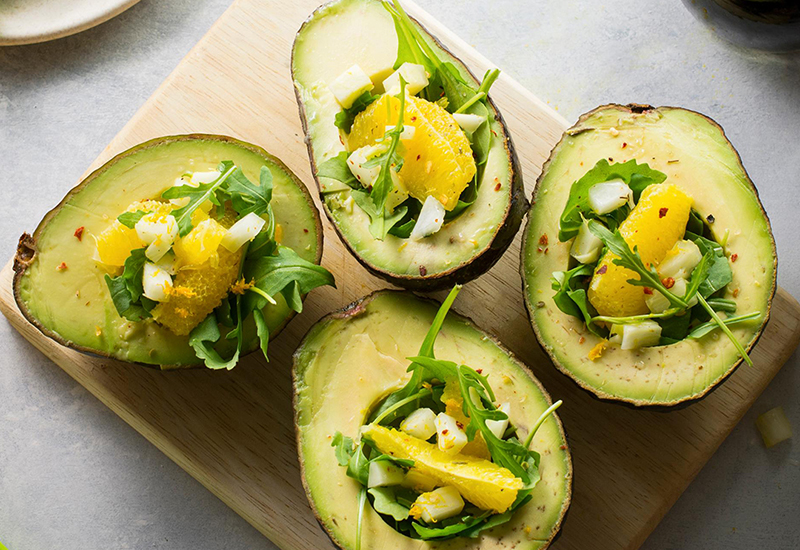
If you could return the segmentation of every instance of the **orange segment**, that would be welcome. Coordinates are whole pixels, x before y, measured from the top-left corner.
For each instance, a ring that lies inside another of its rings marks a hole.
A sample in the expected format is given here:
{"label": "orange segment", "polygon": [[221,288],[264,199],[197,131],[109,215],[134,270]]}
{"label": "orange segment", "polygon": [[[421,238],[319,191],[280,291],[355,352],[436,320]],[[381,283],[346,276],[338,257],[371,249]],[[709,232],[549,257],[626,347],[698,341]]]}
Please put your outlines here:
{"label": "orange segment", "polygon": [[[129,228],[116,219],[99,235],[94,236],[97,249],[97,258],[104,264],[111,266],[123,266],[125,261],[130,255],[132,250],[146,246],[139,238],[135,229]],[[172,204],[153,200],[135,202],[127,208],[125,212],[145,211],[155,213],[156,217],[165,216],[172,211]]]}
{"label": "orange segment", "polygon": [[372,440],[381,452],[400,458],[414,460],[414,465],[411,469],[436,480],[442,486],[453,485],[463,497],[481,509],[501,513],[507,510],[515,500],[517,493],[523,486],[522,480],[514,476],[512,472],[487,460],[458,453],[454,455],[440,451],[437,446],[394,429],[390,429],[379,425],[371,424],[362,428],[362,434]]}
{"label": "orange segment", "polygon": [[[455,207],[461,192],[465,189],[476,173],[476,167],[469,141],[451,114],[437,104],[412,96],[407,96],[404,117],[404,126],[415,126],[413,138],[401,141],[405,148],[403,165],[398,175],[411,196],[423,202],[429,196],[433,196],[443,204],[448,211]],[[384,137],[387,125],[396,125],[399,118],[400,101],[397,97],[384,95],[356,116],[348,141],[350,150],[373,144]]]}
{"label": "orange segment", "polygon": [[[161,303],[153,309],[152,313],[155,320],[168,328],[177,335],[186,335],[219,305],[237,279],[242,250],[232,253],[220,246],[218,240],[214,250],[203,263],[180,268],[173,281],[173,289],[168,302]],[[218,222],[213,219],[207,218],[196,225],[192,232],[207,222],[212,222],[224,230],[235,222],[235,213],[229,209],[224,217]],[[178,244],[187,238],[178,240],[174,249],[178,257]],[[204,246],[203,255],[211,247]],[[203,246],[202,240],[195,241]]]}
{"label": "orange segment", "polygon": [[[673,246],[684,234],[689,217],[693,200],[673,184],[658,184],[647,187],[642,193],[639,201],[629,215],[620,226],[620,233],[631,249],[636,246],[645,265],[658,265]],[[643,288],[626,283],[630,279],[638,279],[639,275],[630,270],[613,264],[612,260],[618,257],[610,253],[606,253],[597,266],[588,291],[588,299],[600,315],[611,316],[628,316],[648,313]]]}

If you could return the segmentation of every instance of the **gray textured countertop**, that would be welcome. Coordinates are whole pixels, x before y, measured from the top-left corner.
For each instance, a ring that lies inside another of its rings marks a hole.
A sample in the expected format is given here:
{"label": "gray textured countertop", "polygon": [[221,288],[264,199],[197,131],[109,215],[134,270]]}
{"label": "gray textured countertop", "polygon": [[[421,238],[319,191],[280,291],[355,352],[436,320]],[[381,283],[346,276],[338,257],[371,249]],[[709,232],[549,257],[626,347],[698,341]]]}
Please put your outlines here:
{"label": "gray textured countertop", "polygon": [[[605,102],[684,106],[712,116],[726,129],[757,186],[772,221],[780,257],[779,284],[800,297],[800,250],[795,242],[800,206],[800,54],[774,55],[753,53],[723,42],[675,0],[649,1],[645,12],[638,1],[516,0],[479,1],[418,0],[423,7],[572,122],[583,112]],[[271,547],[268,541],[20,337],[4,319],[0,322],[0,540],[11,549],[234,549]],[[0,212],[0,257],[9,258],[20,231],[33,228],[225,9],[230,0],[145,0],[118,18],[79,35],[41,45],[0,49],[0,156],[6,169]],[[782,404],[798,432],[800,428],[800,358],[795,354],[645,544],[646,550],[746,548],[797,549],[800,545],[800,445],[796,439],[769,450],[763,447],[753,421],[758,414]]]}

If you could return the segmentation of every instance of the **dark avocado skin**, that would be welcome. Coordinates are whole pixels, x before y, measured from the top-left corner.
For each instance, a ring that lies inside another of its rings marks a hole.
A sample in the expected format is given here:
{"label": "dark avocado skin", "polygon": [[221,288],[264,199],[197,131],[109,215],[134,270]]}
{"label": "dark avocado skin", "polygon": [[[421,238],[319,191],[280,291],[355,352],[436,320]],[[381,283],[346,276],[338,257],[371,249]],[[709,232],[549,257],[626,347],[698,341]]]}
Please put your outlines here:
{"label": "dark avocado skin", "polygon": [[[255,145],[227,136],[204,134],[188,134],[154,138],[117,154],[85,178],[64,197],[61,202],[48,212],[32,234],[25,233],[20,237],[13,265],[14,274],[12,283],[14,297],[18,307],[23,316],[44,335],[67,347],[93,357],[100,357],[117,360],[107,354],[100,353],[96,350],[67,341],[45,327],[31,315],[19,294],[19,283],[26,270],[33,260],[36,253],[36,240],[49,221],[70,198],[79,192],[111,165],[123,158],[148,148],[175,141],[216,140],[231,143],[250,150],[272,161],[288,174],[303,193],[314,215],[317,238],[317,252],[315,263],[321,263],[323,248],[323,231],[319,213],[307,188],[281,160]],[[160,365],[137,362],[128,362],[138,365],[159,370],[181,370],[204,367],[202,362],[192,365]],[[277,336],[296,314],[292,311],[280,327],[270,334],[270,340]],[[246,355],[258,349],[258,342],[254,340],[242,355]]]}
{"label": "dark avocado skin", "polygon": [[[523,233],[520,257],[520,269],[526,312],[542,351],[549,356],[555,367],[563,374],[569,377],[596,399],[606,402],[611,402],[635,409],[645,407],[649,410],[659,412],[678,411],[707,397],[732,375],[743,362],[741,358],[732,365],[724,375],[698,395],[669,402],[652,404],[640,401],[624,401],[583,384],[572,375],[571,371],[561,365],[555,356],[547,347],[533,316],[535,305],[531,303],[526,290],[526,277],[524,259],[530,216]],[[576,135],[575,129],[580,127],[583,122],[599,111],[616,109],[624,113],[642,114],[652,111],[678,109],[691,112],[705,119],[727,138],[723,128],[711,118],[698,112],[683,108],[666,106],[657,108],[646,104],[631,104],[626,105],[616,104],[602,105],[580,116],[575,125],[566,130],[562,138],[555,146],[543,167],[532,194],[531,209],[535,205],[541,182],[548,170],[551,161],[567,136]],[[735,155],[740,168],[747,177],[752,192],[756,198],[760,209],[769,229],[774,261],[773,268],[776,274],[770,292],[764,320],[760,330],[746,349],[748,355],[761,338],[770,318],[771,306],[777,287],[777,256],[775,243],[769,218],[763,207],[757,190],[745,168],[738,152],[728,140]]]}
{"label": "dark avocado skin", "polygon": [[[293,356],[292,378],[293,382],[293,401],[295,437],[302,484],[311,504],[313,500],[306,479],[305,465],[301,453],[301,436],[299,428],[298,390],[297,365],[301,353],[307,340],[311,337],[316,327],[331,319],[340,319],[359,315],[371,300],[380,294],[389,292],[398,293],[404,292],[397,290],[378,290],[342,308],[325,316],[312,326],[303,338]],[[570,442],[560,418],[556,416],[561,435],[567,445],[568,470],[570,479],[566,498],[559,521],[555,525],[550,539],[542,548],[547,548],[561,536],[563,524],[568,514],[572,501],[572,488],[574,484],[574,462],[571,457]],[[522,362],[494,336],[484,331],[470,318],[454,312],[467,323],[483,333],[487,339],[491,341],[507,354],[529,377],[533,378],[529,368]],[[311,505],[316,520],[334,545],[342,547],[320,516],[315,506]],[[432,303],[438,308],[442,303],[432,299],[414,294],[415,298]],[[549,398],[548,394],[543,386],[537,381],[540,390]]]}
{"label": "dark avocado skin", "polygon": [[[449,288],[456,284],[463,284],[480,276],[490,269],[501,257],[513,241],[529,208],[529,204],[525,195],[522,173],[516,151],[502,116],[489,95],[488,102],[503,130],[504,145],[509,159],[511,176],[511,192],[503,223],[498,229],[488,246],[465,262],[447,271],[427,276],[398,275],[385,270],[365,260],[344,237],[320,192],[320,200],[327,215],[342,242],[359,263],[373,275],[381,278],[394,285],[411,290],[428,292]],[[295,94],[313,176],[319,190],[321,186],[317,175],[318,171],[310,139],[307,118],[299,90],[295,86]],[[431,39],[468,73],[474,82],[479,82],[468,67],[418,21],[412,17],[415,24]],[[305,21],[296,34],[300,35],[318,11],[325,8],[326,4],[313,12]],[[294,67],[294,49],[290,66]]]}

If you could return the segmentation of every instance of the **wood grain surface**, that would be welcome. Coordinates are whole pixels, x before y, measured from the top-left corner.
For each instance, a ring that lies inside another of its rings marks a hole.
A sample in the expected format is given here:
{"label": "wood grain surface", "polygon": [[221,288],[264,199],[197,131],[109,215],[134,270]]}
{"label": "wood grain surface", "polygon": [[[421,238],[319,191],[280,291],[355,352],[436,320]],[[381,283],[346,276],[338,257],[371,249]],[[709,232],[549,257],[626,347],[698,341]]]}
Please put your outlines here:
{"label": "wood grain surface", "polygon": [[[270,363],[253,353],[231,372],[191,371],[166,373],[79,354],[47,339],[21,317],[12,298],[10,263],[0,275],[0,309],[28,340],[195,478],[282,548],[323,549],[332,545],[312,516],[300,482],[291,409],[291,355],[308,328],[325,314],[386,284],[368,274],[346,251],[326,219],[323,264],[335,274],[338,288],[313,290],[302,313],[270,346]],[[565,400],[560,413],[572,448],[575,465],[574,499],[560,538],[553,549],[637,549],[798,345],[800,337],[800,305],[780,288],[773,304],[772,319],[752,356],[756,367],[743,367],[706,399],[683,409],[666,412],[633,409],[596,400],[558,372],[540,350],[524,312],[519,272],[519,236],[494,269],[464,288],[454,308],[501,338],[532,370],[555,399]],[[226,134],[255,143],[278,156],[314,191],[290,77],[289,57],[295,30],[319,3],[314,0],[237,0],[103,152],[89,170],[132,145],[160,135],[197,132]],[[565,120],[504,74],[491,91],[506,120],[520,157],[528,195],[551,148],[567,126]],[[408,0],[407,10],[422,22],[478,74],[493,65]]]}

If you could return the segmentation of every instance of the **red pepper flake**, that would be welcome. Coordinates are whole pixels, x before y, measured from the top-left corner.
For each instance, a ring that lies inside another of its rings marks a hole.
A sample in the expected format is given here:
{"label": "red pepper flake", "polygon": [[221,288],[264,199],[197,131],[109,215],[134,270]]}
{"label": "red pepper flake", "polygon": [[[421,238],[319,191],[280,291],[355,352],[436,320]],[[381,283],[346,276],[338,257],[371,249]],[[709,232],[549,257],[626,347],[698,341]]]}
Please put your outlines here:
{"label": "red pepper flake", "polygon": [[623,150],[625,148],[626,148],[628,144],[626,143],[628,142],[623,142],[622,145]]}
{"label": "red pepper flake", "polygon": [[549,250],[549,248],[545,248],[544,253],[545,254],[547,254]]}
{"label": "red pepper flake", "polygon": [[442,429],[442,435],[446,435],[450,432],[449,431],[448,429],[444,429],[443,431]]}
{"label": "red pepper flake", "polygon": [[495,130],[491,130],[492,134],[496,137],[497,137],[497,134]]}
{"label": "red pepper flake", "polygon": [[463,424],[457,421],[456,424],[459,429],[463,430],[464,426]]}
{"label": "red pepper flake", "polygon": [[560,450],[566,450],[567,446],[566,448],[566,445],[562,445],[558,448],[560,448]]}
{"label": "red pepper flake", "polygon": [[421,156],[421,155],[418,154],[416,158],[416,160],[420,160]]}
{"label": "red pepper flake", "polygon": [[482,368],[478,368],[477,370],[476,368],[476,372],[479,374],[482,374],[483,370]]}
{"label": "red pepper flake", "polygon": [[549,240],[547,234],[545,233],[540,236],[539,243],[542,246],[547,246],[549,242]]}
{"label": "red pepper flake", "polygon": [[79,241],[82,241],[82,237],[84,229],[84,226],[80,226],[75,230],[74,235]]}
{"label": "red pepper flake", "polygon": [[673,287],[675,283],[675,279],[671,277],[668,277],[661,280],[662,284],[668,289],[672,288]]}
{"label": "red pepper flake", "polygon": [[494,189],[495,191],[499,191],[501,188],[502,187],[501,183],[497,183]]}
{"label": "red pepper flake", "polygon": [[648,287],[644,287],[643,290],[645,295],[653,295],[653,289],[652,289]]}
{"label": "red pepper flake", "polygon": [[67,265],[65,262],[61,262],[56,268],[57,271],[63,271],[67,269],[68,269]]}
{"label": "red pepper flake", "polygon": [[601,275],[606,273],[607,271],[607,264],[603,264],[597,271],[596,274]]}
{"label": "red pepper flake", "polygon": [[732,294],[734,298],[738,297],[740,290],[741,289],[737,288],[733,290]]}
{"label": "red pepper flake", "polygon": [[303,229],[303,230],[305,234],[309,233],[309,230],[306,228]]}
{"label": "red pepper flake", "polygon": [[663,218],[667,213],[668,212],[668,208],[664,207],[659,209],[659,218]]}
{"label": "red pepper flake", "polygon": [[419,272],[421,276],[425,276],[427,274],[427,270],[425,266],[424,265],[420,265],[419,268]]}
{"label": "red pepper flake", "polygon": [[417,118],[416,116],[412,116],[411,119],[412,123],[414,120],[415,122]]}
{"label": "red pepper flake", "polygon": [[585,337],[581,336],[579,340],[579,344],[583,344],[585,341]]}
{"label": "red pepper flake", "polygon": [[732,262],[736,262],[738,258],[738,254],[735,253],[730,256],[731,263]]}
{"label": "red pepper flake", "polygon": [[608,157],[608,161],[611,162],[613,162],[613,158],[612,157]]}

